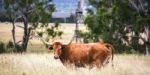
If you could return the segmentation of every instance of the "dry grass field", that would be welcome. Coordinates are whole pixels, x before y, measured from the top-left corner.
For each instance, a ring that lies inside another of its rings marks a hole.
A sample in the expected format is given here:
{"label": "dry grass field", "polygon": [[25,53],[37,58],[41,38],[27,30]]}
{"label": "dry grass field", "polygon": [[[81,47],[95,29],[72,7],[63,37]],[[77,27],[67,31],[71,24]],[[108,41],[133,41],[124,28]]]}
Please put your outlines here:
{"label": "dry grass field", "polygon": [[[114,68],[112,68],[111,63],[100,69],[92,68],[94,69],[88,69],[88,65],[86,68],[67,68],[63,66],[59,60],[55,60],[53,57],[53,53],[47,52],[49,51],[45,49],[42,44],[39,39],[31,39],[29,43],[28,51],[27,53],[19,54],[13,54],[15,53],[7,54],[0,54],[0,75],[150,75],[150,56],[138,55],[125,55],[127,54],[119,55],[115,55],[114,60]],[[68,43],[72,37],[73,35],[75,24],[61,24],[60,30],[64,31],[64,35],[62,37],[62,42],[64,43]],[[0,40],[7,42],[7,41],[12,39],[11,34],[11,28],[12,28],[10,23],[0,23]],[[23,31],[22,29],[17,27],[16,30],[16,34],[17,40],[21,40],[22,35]],[[81,30],[85,29],[85,28],[82,24],[80,27]],[[37,52],[39,51],[40,53],[31,53],[33,50],[33,52]],[[21,23],[17,23],[17,25],[22,25]],[[42,51],[42,52],[45,50],[44,54],[40,52]]]}
{"label": "dry grass field", "polygon": [[84,68],[67,68],[63,66],[59,60],[55,60],[53,57],[53,54],[49,53],[39,54],[33,54],[27,53],[29,54],[1,54],[0,57],[0,75],[149,75],[150,73],[150,57],[148,57],[141,55],[115,55],[114,64],[114,68],[112,68],[111,63],[110,63],[104,67],[100,69],[92,68],[94,69],[88,69],[88,67]]}
{"label": "dry grass field", "polygon": [[[63,38],[62,42],[66,43],[70,42],[68,41],[71,40],[72,36],[73,38],[75,28],[75,24],[71,24],[61,23],[59,28],[62,32],[63,30],[62,40]],[[11,33],[12,27],[11,23],[3,22],[5,23],[0,23],[0,40],[6,41],[7,43],[8,40],[12,40],[12,34]],[[17,26],[23,26],[22,23],[16,23],[16,37],[17,41],[20,41],[22,38],[23,33],[23,29]],[[33,42],[37,43],[40,43],[40,40],[34,39],[33,38],[30,42],[35,43]],[[81,23],[79,29],[81,30],[85,30],[86,29],[84,25],[82,24]],[[53,23],[49,23],[49,28],[50,26],[51,25],[55,25]]]}

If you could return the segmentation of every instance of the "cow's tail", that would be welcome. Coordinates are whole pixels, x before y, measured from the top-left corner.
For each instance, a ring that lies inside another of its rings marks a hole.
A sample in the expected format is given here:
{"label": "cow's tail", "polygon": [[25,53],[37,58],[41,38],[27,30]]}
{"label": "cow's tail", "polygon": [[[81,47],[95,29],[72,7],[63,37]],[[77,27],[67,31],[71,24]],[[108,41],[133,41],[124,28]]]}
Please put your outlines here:
{"label": "cow's tail", "polygon": [[111,50],[111,55],[112,67],[114,66],[113,62],[114,56],[114,47],[110,44],[105,44],[108,49]]}

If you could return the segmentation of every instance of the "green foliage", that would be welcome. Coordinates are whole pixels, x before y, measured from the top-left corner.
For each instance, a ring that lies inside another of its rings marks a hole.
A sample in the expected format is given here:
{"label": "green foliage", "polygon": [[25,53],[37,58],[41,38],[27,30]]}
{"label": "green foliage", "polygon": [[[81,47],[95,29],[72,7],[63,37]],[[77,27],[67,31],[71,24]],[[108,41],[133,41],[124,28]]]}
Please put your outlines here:
{"label": "green foliage", "polygon": [[0,42],[0,53],[6,52],[5,44],[1,41]]}
{"label": "green foliage", "polygon": [[94,38],[92,34],[88,32],[81,32],[80,35],[83,39],[84,44],[85,43],[92,42],[94,41],[93,38]]}
{"label": "green foliage", "polygon": [[15,52],[19,52],[21,48],[20,45],[16,44],[16,49],[14,46],[12,41],[7,41],[9,42],[5,43],[1,41],[0,42],[0,53],[8,53]]}
{"label": "green foliage", "polygon": [[11,21],[11,18],[4,12],[0,14],[0,21],[3,22],[7,21]]}
{"label": "green foliage", "polygon": [[60,36],[64,33],[57,28],[61,25],[57,22],[56,22],[54,26],[51,26],[51,28],[47,28],[46,33],[47,31],[48,37],[49,38],[51,38],[52,39],[56,37],[62,37]]}
{"label": "green foliage", "polygon": [[109,26],[111,21],[110,17],[111,19],[111,12],[109,7],[106,6],[109,6],[104,3],[106,1],[100,1],[96,4],[100,3],[99,7],[98,5],[97,8],[97,14],[96,15],[92,14],[90,14],[86,17],[84,22],[87,26],[91,33],[93,37],[93,40],[98,41],[101,36],[102,39],[101,35],[106,32],[106,34],[109,30],[110,32],[110,26]]}
{"label": "green foliage", "polygon": [[[90,32],[86,33],[85,32],[86,38],[84,39],[87,39],[86,42],[89,41],[93,40],[94,41],[99,41],[100,38],[101,39],[105,42],[112,43],[115,48],[117,53],[123,53],[121,52],[130,53],[144,53],[144,45],[141,45],[138,43],[139,37],[140,39],[139,34],[145,25],[149,24],[150,19],[149,17],[150,15],[143,10],[142,9],[141,11],[139,7],[138,10],[134,8],[129,0],[98,0],[100,1],[94,0],[89,0],[90,3],[95,6],[97,10],[96,15],[89,13],[90,14],[86,17],[84,22],[88,28]],[[134,32],[135,34],[131,36],[127,36],[127,32],[128,34],[130,32]],[[124,39],[128,44],[123,43],[122,39]],[[131,38],[131,40],[130,41],[127,39]],[[136,38],[134,37],[135,35],[136,37]],[[98,40],[94,40],[97,39],[99,39]],[[150,5],[149,3],[148,6]],[[149,10],[148,11],[149,13]]]}
{"label": "green foliage", "polygon": [[[61,37],[63,33],[61,30],[59,30],[60,25],[59,22],[55,22],[55,24],[53,25],[51,25],[43,27],[41,26],[36,28],[38,29],[38,30],[34,29],[31,33],[31,36],[30,37],[35,37],[33,36],[37,35],[37,37],[41,39],[41,40],[47,49],[49,46],[46,42],[50,42],[50,40],[55,38],[56,37],[61,38]],[[41,31],[38,31],[39,29]],[[31,38],[31,39],[32,39],[33,38]]]}
{"label": "green foliage", "polygon": [[6,43],[6,48],[8,52],[20,52],[21,48],[21,46],[19,44],[15,43],[15,47],[12,41],[8,41],[8,43]]}
{"label": "green foliage", "polygon": [[[55,38],[55,37],[59,37],[61,36],[63,32],[58,30],[59,25],[60,26],[58,22],[56,22],[54,26],[48,27],[48,24],[51,18],[52,11],[53,13],[55,10],[55,6],[51,4],[50,5],[48,0],[43,0],[45,1],[37,2],[36,1],[35,6],[36,10],[32,12],[29,16],[29,20],[32,25],[32,27],[31,27],[33,31],[37,29],[38,28],[42,29],[46,29],[46,31],[37,32],[38,36],[41,36],[39,37],[44,38],[43,40],[47,42],[49,42],[49,40]],[[48,47],[48,45],[43,42],[43,44],[44,44],[47,49]],[[46,35],[46,37],[43,36]],[[42,24],[39,24],[40,23]]]}

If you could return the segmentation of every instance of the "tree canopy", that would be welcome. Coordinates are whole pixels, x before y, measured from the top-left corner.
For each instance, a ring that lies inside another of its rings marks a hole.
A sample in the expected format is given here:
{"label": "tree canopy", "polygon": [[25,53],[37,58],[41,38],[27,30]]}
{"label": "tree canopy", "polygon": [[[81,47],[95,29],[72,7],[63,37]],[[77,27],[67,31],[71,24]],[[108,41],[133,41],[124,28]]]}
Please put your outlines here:
{"label": "tree canopy", "polygon": [[[148,46],[149,42],[148,38],[150,38],[149,35],[150,30],[149,30],[150,12],[149,5],[150,7],[150,1],[146,0],[89,0],[90,3],[97,9],[96,14],[90,14],[86,17],[85,22],[85,23],[89,30],[89,35],[91,35],[91,37],[94,37],[90,40],[94,40],[99,41],[99,39],[103,39],[105,42],[109,42],[113,44],[115,46],[116,50],[116,52],[123,52],[132,53],[137,52],[142,53],[147,53],[146,50],[146,48],[149,48],[144,46]],[[141,34],[144,34],[145,32],[146,37],[142,37]],[[144,42],[143,44],[139,43],[139,40],[141,40]],[[150,49],[147,49],[148,51],[149,53],[150,51]]]}
{"label": "tree canopy", "polygon": [[[22,43],[21,46],[21,50],[19,51],[24,52],[26,52],[28,44],[29,39],[30,41],[31,34],[33,37],[33,32],[37,34],[41,38],[43,33],[48,33],[46,34],[50,37],[51,35],[53,39],[54,37],[58,36],[61,36],[62,32],[58,30],[59,23],[56,23],[54,26],[48,27],[48,24],[51,18],[52,12],[54,12],[55,8],[55,7],[51,2],[51,0],[4,0],[4,5],[5,11],[7,16],[10,17],[13,27],[12,29],[12,33],[14,46],[17,44],[15,40],[15,26],[16,26],[15,24],[17,20],[21,20],[19,21],[23,22],[23,26],[19,26],[24,30],[23,35],[21,42]],[[34,32],[37,28],[41,27],[39,28],[43,28],[47,29],[43,32],[39,32],[41,33]]]}

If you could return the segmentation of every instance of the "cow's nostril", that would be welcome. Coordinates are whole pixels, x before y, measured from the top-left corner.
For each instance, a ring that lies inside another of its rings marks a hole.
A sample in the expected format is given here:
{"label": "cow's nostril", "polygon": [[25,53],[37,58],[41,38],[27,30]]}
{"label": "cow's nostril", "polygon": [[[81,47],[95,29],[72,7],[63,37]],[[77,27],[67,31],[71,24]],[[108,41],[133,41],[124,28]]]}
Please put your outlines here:
{"label": "cow's nostril", "polygon": [[54,56],[54,59],[58,59],[59,57],[58,56]]}

